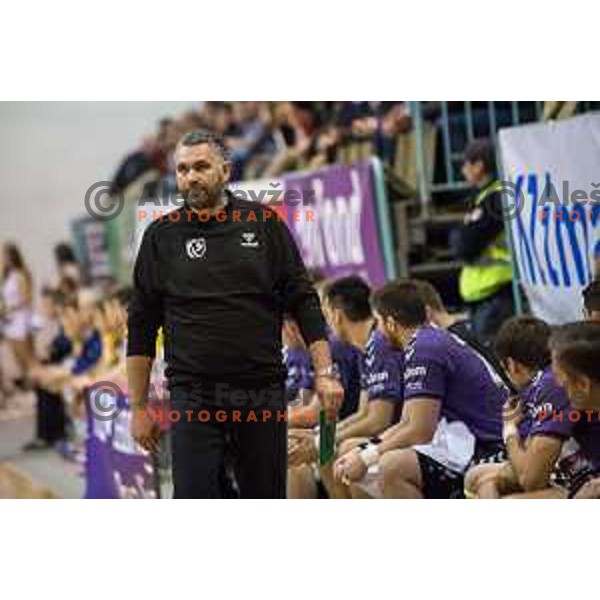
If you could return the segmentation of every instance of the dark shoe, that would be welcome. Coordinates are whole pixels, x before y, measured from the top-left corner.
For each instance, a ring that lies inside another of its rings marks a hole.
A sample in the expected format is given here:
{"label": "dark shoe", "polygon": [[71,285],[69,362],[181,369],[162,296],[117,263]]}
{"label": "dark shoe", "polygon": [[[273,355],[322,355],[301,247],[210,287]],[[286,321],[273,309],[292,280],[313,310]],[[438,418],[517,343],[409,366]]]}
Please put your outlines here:
{"label": "dark shoe", "polygon": [[38,439],[34,439],[23,446],[23,451],[27,452],[30,451],[34,451],[45,450],[50,448],[49,444],[43,440]]}

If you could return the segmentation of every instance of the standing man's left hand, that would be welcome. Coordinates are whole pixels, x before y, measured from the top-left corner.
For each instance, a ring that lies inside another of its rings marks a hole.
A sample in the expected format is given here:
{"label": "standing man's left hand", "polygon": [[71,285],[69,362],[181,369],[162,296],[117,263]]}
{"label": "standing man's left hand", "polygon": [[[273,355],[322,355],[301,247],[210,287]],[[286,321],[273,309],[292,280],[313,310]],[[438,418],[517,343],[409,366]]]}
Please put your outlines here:
{"label": "standing man's left hand", "polygon": [[340,382],[332,376],[317,376],[315,380],[315,390],[318,396],[321,406],[325,411],[328,421],[335,421],[338,411],[342,404],[344,396],[344,390]]}

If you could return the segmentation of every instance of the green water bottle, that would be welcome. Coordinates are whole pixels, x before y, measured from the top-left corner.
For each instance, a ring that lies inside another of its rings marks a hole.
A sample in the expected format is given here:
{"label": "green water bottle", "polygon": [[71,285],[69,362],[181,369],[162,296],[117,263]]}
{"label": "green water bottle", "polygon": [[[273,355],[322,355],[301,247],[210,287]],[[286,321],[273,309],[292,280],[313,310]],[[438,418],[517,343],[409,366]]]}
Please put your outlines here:
{"label": "green water bottle", "polygon": [[331,421],[327,419],[325,411],[321,408],[320,413],[319,444],[319,464],[322,466],[326,465],[333,460],[335,453],[335,444],[336,424],[335,420]]}

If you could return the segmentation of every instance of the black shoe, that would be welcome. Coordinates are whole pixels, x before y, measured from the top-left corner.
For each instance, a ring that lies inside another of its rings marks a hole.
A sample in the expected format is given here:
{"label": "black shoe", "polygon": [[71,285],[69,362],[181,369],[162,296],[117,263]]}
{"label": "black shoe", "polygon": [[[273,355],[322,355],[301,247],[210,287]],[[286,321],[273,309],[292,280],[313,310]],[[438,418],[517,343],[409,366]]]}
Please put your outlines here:
{"label": "black shoe", "polygon": [[34,387],[31,380],[27,377],[22,377],[14,380],[14,384],[16,388],[22,392],[26,392],[31,391]]}
{"label": "black shoe", "polygon": [[22,450],[26,452],[30,451],[34,451],[45,450],[50,448],[49,444],[43,440],[39,439],[34,439],[23,446]]}

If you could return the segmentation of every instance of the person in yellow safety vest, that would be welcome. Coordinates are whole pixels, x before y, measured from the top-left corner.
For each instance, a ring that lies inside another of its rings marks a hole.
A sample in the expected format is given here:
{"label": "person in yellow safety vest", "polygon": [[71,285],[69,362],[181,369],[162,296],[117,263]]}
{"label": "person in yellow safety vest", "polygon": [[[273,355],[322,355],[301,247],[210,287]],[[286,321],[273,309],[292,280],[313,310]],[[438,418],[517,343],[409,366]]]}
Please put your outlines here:
{"label": "person in yellow safety vest", "polygon": [[451,246],[456,257],[466,263],[460,273],[459,288],[462,299],[469,306],[473,333],[487,344],[491,344],[502,322],[514,314],[514,305],[512,287],[512,268],[511,259],[505,236],[505,225],[502,218],[501,184],[495,177],[495,154],[493,146],[486,140],[475,140],[469,144],[465,150],[465,161],[461,170],[467,182],[478,191],[470,200],[470,207],[462,226],[451,233]]}

